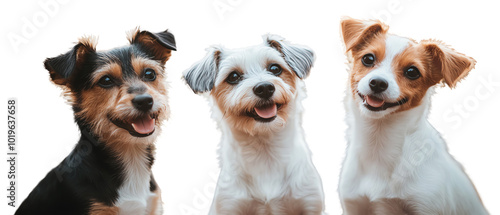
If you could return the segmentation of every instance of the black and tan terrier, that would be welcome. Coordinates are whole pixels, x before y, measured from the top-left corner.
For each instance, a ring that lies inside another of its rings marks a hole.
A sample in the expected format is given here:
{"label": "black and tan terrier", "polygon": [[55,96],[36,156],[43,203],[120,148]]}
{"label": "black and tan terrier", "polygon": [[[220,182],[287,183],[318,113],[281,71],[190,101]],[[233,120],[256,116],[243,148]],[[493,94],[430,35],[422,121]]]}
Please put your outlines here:
{"label": "black and tan terrier", "polygon": [[117,214],[162,214],[160,191],[153,177],[151,170],[154,159],[154,142],[161,129],[161,123],[168,117],[167,90],[165,84],[165,72],[164,65],[171,55],[171,51],[176,49],[174,35],[167,31],[158,33],[136,30],[129,35],[130,45],[106,51],[95,51],[95,40],[91,37],[83,38],[67,53],[45,60],[45,68],[49,71],[51,79],[55,84],[62,86],[69,101],[73,107],[75,120],[81,131],[81,137],[73,151],[38,184],[17,210],[16,215],[34,214],[38,215]]}

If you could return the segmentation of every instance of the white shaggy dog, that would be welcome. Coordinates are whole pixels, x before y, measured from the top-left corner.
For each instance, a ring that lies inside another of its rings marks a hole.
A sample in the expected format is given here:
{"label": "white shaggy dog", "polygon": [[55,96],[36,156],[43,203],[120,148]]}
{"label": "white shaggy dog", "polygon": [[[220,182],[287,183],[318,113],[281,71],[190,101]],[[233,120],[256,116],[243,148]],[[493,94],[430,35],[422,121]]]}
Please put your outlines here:
{"label": "white shaggy dog", "polygon": [[443,82],[452,88],[474,67],[475,61],[471,58],[459,53],[438,41],[432,40],[424,40],[419,42],[387,33],[389,27],[377,21],[364,21],[347,18],[341,21],[342,34],[350,64],[349,80],[345,104],[349,128],[347,134],[348,144],[347,153],[342,169],[339,187],[340,198],[346,215],[396,214],[455,215],[479,215],[488,214],[481,201],[473,185],[459,163],[448,153],[446,145],[440,135],[427,121],[431,95],[436,84]]}
{"label": "white shaggy dog", "polygon": [[195,93],[210,92],[210,99],[214,118],[222,132],[222,137],[219,152],[221,170],[210,214],[223,215],[256,214],[291,215],[295,214],[307,215],[322,214],[324,207],[324,200],[321,179],[311,160],[311,154],[305,141],[301,121],[302,106],[301,101],[305,95],[302,79],[308,75],[314,60],[313,51],[306,47],[288,43],[278,36],[268,35],[264,37],[264,44],[240,49],[228,49],[220,47],[209,47],[206,57],[191,67],[184,75],[185,80]]}

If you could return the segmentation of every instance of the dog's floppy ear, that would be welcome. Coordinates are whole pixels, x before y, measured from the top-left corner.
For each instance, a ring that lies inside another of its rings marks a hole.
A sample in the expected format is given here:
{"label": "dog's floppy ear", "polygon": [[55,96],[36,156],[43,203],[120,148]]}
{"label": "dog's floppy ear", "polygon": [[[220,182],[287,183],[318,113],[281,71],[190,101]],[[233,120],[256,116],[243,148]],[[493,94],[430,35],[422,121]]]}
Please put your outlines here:
{"label": "dog's floppy ear", "polygon": [[454,88],[458,82],[468,75],[468,74],[474,67],[476,62],[474,59],[456,51],[450,47],[439,41],[433,40],[424,40],[420,42],[424,46],[425,50],[432,60],[432,68],[433,72],[438,72],[437,76],[441,78],[450,88]]}
{"label": "dog's floppy ear", "polygon": [[184,78],[192,90],[196,93],[201,93],[211,91],[214,86],[219,64],[220,58],[222,51],[222,47],[214,47],[207,48],[207,55],[203,59],[196,63],[189,69],[184,73]]}
{"label": "dog's floppy ear", "polygon": [[133,45],[137,45],[141,48],[147,53],[151,54],[153,59],[159,60],[164,64],[168,60],[171,55],[172,50],[176,51],[176,44],[174,35],[167,30],[158,33],[154,33],[147,31],[140,31],[138,27],[135,31],[132,31],[128,38],[130,43]]}
{"label": "dog's floppy ear", "polygon": [[279,36],[273,35],[268,34],[263,36],[264,42],[269,46],[275,49],[282,54],[285,60],[290,67],[296,74],[299,78],[303,79],[308,76],[315,60],[315,56],[313,50],[307,47],[299,45],[289,43]]}
{"label": "dog's floppy ear", "polygon": [[44,62],[44,66],[49,72],[52,81],[56,84],[70,87],[69,84],[71,78],[74,73],[84,65],[90,54],[95,53],[96,39],[95,37],[85,37],[80,39],[78,43],[68,52],[52,58],[47,58]]}
{"label": "dog's floppy ear", "polygon": [[346,52],[353,50],[357,50],[367,43],[375,36],[382,33],[386,33],[388,31],[389,27],[381,22],[377,20],[378,21],[372,20],[361,20],[355,19],[348,17],[343,17],[341,21],[341,31],[343,40],[346,48]]}

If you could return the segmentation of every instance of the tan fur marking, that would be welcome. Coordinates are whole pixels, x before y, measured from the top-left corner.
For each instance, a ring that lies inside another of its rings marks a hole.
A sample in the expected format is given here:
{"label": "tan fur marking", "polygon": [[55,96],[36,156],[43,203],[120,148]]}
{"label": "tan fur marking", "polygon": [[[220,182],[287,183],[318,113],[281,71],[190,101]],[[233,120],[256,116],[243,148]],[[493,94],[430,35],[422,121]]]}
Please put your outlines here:
{"label": "tan fur marking", "polygon": [[118,215],[120,210],[119,209],[118,207],[112,206],[108,206],[103,204],[103,203],[96,202],[91,205],[91,206],[89,214],[92,215]]}
{"label": "tan fur marking", "polygon": [[350,74],[350,80],[352,92],[353,97],[357,96],[357,86],[360,80],[364,77],[371,71],[375,68],[371,67],[367,67],[363,64],[361,60],[364,55],[369,54],[374,54],[376,59],[375,62],[376,65],[384,60],[385,56],[386,34],[379,34],[373,38],[371,42],[364,47],[364,49],[356,51],[352,50],[353,63],[352,71]]}
{"label": "tan fur marking", "polygon": [[164,73],[162,64],[159,63],[159,62],[149,59],[141,57],[132,57],[131,62],[132,65],[138,77],[141,77],[143,74],[144,69],[149,68],[154,69],[156,73]]}
{"label": "tan fur marking", "polygon": [[397,198],[387,198],[379,199],[374,201],[370,201],[367,196],[363,196],[356,199],[348,199],[344,200],[344,205],[345,209],[344,214],[351,215],[412,215],[417,214],[415,210],[411,208],[410,204],[405,200]]}
{"label": "tan fur marking", "polygon": [[244,199],[219,198],[216,202],[217,214],[224,215],[320,215],[322,210],[322,203],[319,199],[317,202],[306,202],[302,199],[295,199],[288,195],[280,199],[275,199],[265,202],[253,199],[252,198]]}
{"label": "tan fur marking", "polygon": [[[441,80],[442,76],[440,73],[433,72],[433,69],[429,62],[433,59],[430,59],[421,45],[414,45],[409,47],[401,53],[395,57],[392,63],[392,68],[401,93],[400,99],[407,98],[408,102],[400,107],[397,111],[398,112],[404,111],[419,106],[428,89],[432,86],[436,84]],[[420,71],[421,77],[415,80],[410,80],[405,75],[405,71],[411,66],[415,66]]]}
{"label": "tan fur marking", "polygon": [[92,84],[96,84],[100,79],[106,75],[111,76],[111,77],[120,81],[122,80],[122,71],[121,66],[117,63],[113,63],[115,62],[107,64],[106,65],[101,67],[95,72],[93,74],[92,81],[91,79]]}
{"label": "tan fur marking", "polygon": [[94,51],[96,50],[97,42],[98,42],[98,38],[94,36],[85,36],[80,38],[79,39],[79,43],[80,43],[90,49]]}
{"label": "tan fur marking", "polygon": [[373,38],[379,34],[384,34],[388,31],[389,27],[377,20],[366,21],[348,18],[344,18],[341,22],[341,29],[344,42],[346,46],[346,52],[353,50],[355,51],[360,49],[365,44],[370,43],[372,38]]}
{"label": "tan fur marking", "polygon": [[158,187],[157,190],[155,192],[156,196],[150,201],[152,201],[151,208],[151,212],[148,214],[151,215],[158,215],[163,213],[162,203],[161,196],[161,191]]}
{"label": "tan fur marking", "polygon": [[371,203],[371,207],[374,215],[415,215],[416,213],[410,206],[407,202],[407,201],[397,198],[393,198],[389,199],[387,198],[383,198],[385,199],[380,199],[375,201]]}
{"label": "tan fur marking", "polygon": [[135,28],[127,32],[126,33],[127,41],[128,39],[129,43],[132,43],[133,42],[135,37],[140,33],[140,28],[138,27]]}
{"label": "tan fur marking", "polygon": [[344,214],[351,215],[373,215],[373,214],[370,207],[370,200],[365,196],[363,196],[356,199],[345,199],[344,202]]}

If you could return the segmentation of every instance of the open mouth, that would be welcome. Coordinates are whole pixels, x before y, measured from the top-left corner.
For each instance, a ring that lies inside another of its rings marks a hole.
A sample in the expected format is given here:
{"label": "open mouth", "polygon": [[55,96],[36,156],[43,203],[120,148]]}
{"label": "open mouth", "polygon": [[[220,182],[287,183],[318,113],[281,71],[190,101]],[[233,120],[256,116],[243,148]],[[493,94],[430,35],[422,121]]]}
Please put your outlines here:
{"label": "open mouth", "polygon": [[386,102],[382,99],[372,95],[363,95],[360,93],[357,94],[360,96],[363,101],[364,106],[368,109],[372,111],[382,111],[387,109],[393,107],[405,104],[408,100],[407,98],[402,98],[401,100],[392,103]]}
{"label": "open mouth", "polygon": [[148,115],[143,115],[127,120],[122,120],[114,119],[110,117],[108,117],[112,123],[119,127],[120,128],[127,130],[132,136],[139,137],[145,137],[149,136],[154,133],[155,129],[156,122],[158,118],[158,114],[152,114]]}
{"label": "open mouth", "polygon": [[278,109],[279,110],[284,105],[271,102],[266,102],[262,104],[258,104],[251,112],[247,112],[247,115],[254,118],[256,121],[263,122],[270,122],[274,120],[277,116]]}

